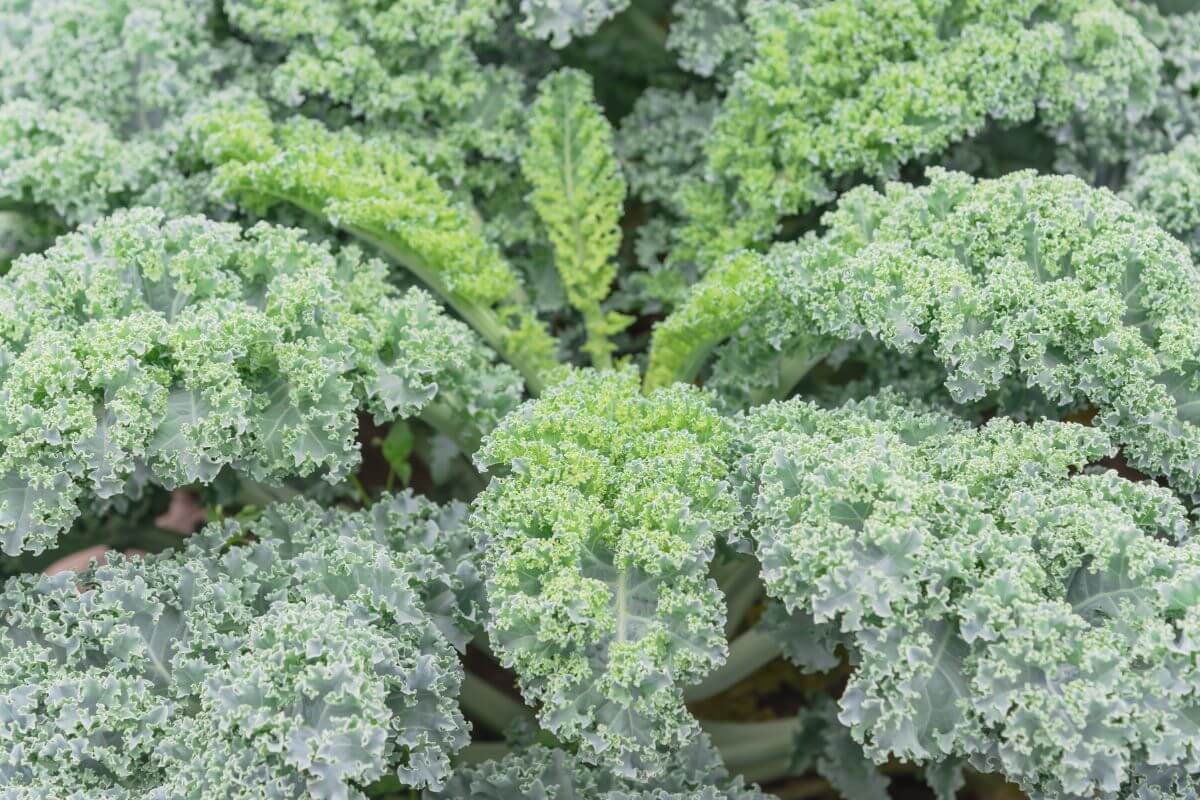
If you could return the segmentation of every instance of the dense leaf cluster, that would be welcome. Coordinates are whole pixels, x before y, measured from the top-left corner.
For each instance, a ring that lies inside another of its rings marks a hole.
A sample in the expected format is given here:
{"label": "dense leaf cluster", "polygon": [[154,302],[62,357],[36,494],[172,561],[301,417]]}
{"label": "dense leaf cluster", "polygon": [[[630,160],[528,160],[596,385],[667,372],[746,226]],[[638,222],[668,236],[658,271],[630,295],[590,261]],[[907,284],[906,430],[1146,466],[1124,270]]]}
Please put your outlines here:
{"label": "dense leaf cluster", "polygon": [[1036,800],[1195,800],[1200,790],[1200,268],[1200,6],[1175,0],[0,0],[0,732],[0,799],[659,800],[760,800],[770,795],[883,800],[919,780],[940,800],[992,798],[1001,783]]}
{"label": "dense leaf cluster", "polygon": [[325,510],[308,501],[276,506],[255,522],[213,524],[178,552],[139,560],[118,557],[85,573],[13,577],[0,595],[0,706],[5,709],[6,730],[0,768],[8,797],[137,798],[238,798],[363,797],[355,787],[390,773],[406,785],[440,787],[447,777],[451,756],[466,744],[468,728],[454,700],[463,676],[451,642],[465,640],[464,617],[440,595],[470,592],[459,573],[458,516],[411,495],[383,499],[371,510],[353,513]]}

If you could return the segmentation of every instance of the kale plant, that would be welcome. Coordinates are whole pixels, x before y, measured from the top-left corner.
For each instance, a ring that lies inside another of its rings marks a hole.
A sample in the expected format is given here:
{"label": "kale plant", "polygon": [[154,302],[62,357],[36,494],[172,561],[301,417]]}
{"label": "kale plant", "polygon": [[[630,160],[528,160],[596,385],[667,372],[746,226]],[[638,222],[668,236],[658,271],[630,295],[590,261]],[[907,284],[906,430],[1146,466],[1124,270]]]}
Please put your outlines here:
{"label": "kale plant", "polygon": [[768,799],[1195,800],[1200,794],[1200,6],[1171,0],[0,0],[0,800],[302,800],[764,800]]}

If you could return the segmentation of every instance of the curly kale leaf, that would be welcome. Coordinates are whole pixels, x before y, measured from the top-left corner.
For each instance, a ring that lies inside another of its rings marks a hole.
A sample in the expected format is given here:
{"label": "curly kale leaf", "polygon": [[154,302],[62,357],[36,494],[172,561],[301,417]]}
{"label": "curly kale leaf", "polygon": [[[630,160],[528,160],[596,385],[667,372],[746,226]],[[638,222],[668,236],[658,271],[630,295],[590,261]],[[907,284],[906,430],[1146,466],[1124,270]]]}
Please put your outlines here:
{"label": "curly kale leaf", "polygon": [[676,0],[672,7],[672,20],[666,46],[678,53],[680,66],[688,71],[704,77],[716,76],[721,81],[727,80],[752,52],[752,40],[746,17],[750,3],[745,0]]}
{"label": "curly kale leaf", "polygon": [[872,757],[924,761],[967,759],[981,771],[998,771],[1036,796],[1051,798],[1116,797],[1159,768],[1188,768],[1200,738],[1192,719],[1200,705],[1193,681],[1200,558],[1185,509],[1168,490],[1148,482],[1136,483],[1086,466],[1114,452],[1113,443],[1097,428],[1046,421],[1028,426],[998,417],[979,429],[920,404],[887,395],[831,411],[800,401],[763,406],[744,417],[743,439],[752,457],[751,484],[756,488],[755,535],[767,590],[790,609],[837,628],[855,666],[840,703],[840,718]]}
{"label": "curly kale leaf", "polygon": [[555,262],[570,304],[582,314],[587,337],[585,348],[596,367],[609,367],[614,346],[610,340],[633,320],[628,317],[601,309],[617,271],[615,261],[621,234],[619,225],[627,188],[614,154],[612,129],[596,101],[590,76],[577,70],[560,70],[543,80],[531,110],[530,140],[522,158],[523,173],[534,188],[530,201],[547,229],[555,255]]}
{"label": "curly kale leaf", "polygon": [[155,181],[155,173],[165,167],[162,149],[145,140],[127,141],[118,136],[104,123],[77,109],[50,110],[29,100],[21,99],[0,105],[0,195],[8,205],[24,209],[50,208],[62,219],[71,223],[93,220],[140,197]]}
{"label": "curly kale leaf", "polygon": [[179,157],[185,144],[181,121],[219,87],[229,84],[249,62],[249,51],[238,42],[214,37],[215,4],[196,0],[103,0],[3,0],[0,4],[0,203],[53,209],[69,226],[91,221],[117,208],[138,203],[160,205],[181,212],[202,210],[206,196],[200,184],[190,180]]}
{"label": "curly kale leaf", "polygon": [[261,224],[248,230],[198,217],[168,218],[159,210],[133,208],[62,238],[44,254],[19,258],[0,283],[0,532],[6,553],[44,550],[74,520],[85,497],[136,496],[148,481],[168,487],[211,481],[227,466],[267,482],[322,472],[335,481],[358,465],[357,410],[362,407],[380,421],[429,412],[431,422],[448,421],[461,441],[472,442],[520,399],[520,382],[513,371],[493,365],[485,349],[462,324],[447,318],[429,296],[416,288],[402,294],[387,282],[387,267],[348,248],[337,253],[303,240],[303,232]]}
{"label": "curly kale leaf", "polygon": [[1139,161],[1130,181],[1122,192],[1122,197],[1151,216],[1164,229],[1186,244],[1195,259],[1200,256],[1200,141],[1190,135],[1168,152],[1149,156]]}
{"label": "curly kale leaf", "polygon": [[926,187],[890,184],[884,194],[865,187],[847,193],[825,219],[827,234],[779,246],[765,256],[746,254],[732,259],[747,276],[736,283],[766,287],[761,291],[722,290],[727,265],[694,289],[694,302],[659,327],[649,374],[687,378],[701,360],[690,355],[688,330],[702,330],[701,345],[733,336],[718,352],[709,383],[737,402],[784,395],[838,343],[870,339],[907,357],[919,352],[941,365],[950,397],[957,403],[975,403],[997,395],[1026,398],[1012,386],[1024,387],[1071,411],[1086,403],[1097,410],[1096,424],[1111,434],[1135,469],[1165,477],[1185,496],[1200,491],[1200,432],[1195,415],[1200,377],[1200,277],[1185,248],[1126,203],[1073,177],[1040,177],[1026,171],[987,181],[931,168]]}
{"label": "curly kale leaf", "polygon": [[616,150],[633,196],[648,205],[649,219],[634,230],[634,253],[641,270],[624,272],[619,275],[621,307],[654,313],[677,304],[694,278],[694,271],[667,262],[675,228],[684,214],[677,201],[681,187],[702,172],[704,164],[703,143],[718,108],[716,99],[700,99],[695,92],[650,88],[637,98],[630,113],[621,120],[615,142]]}
{"label": "curly kale leaf", "polygon": [[80,574],[12,577],[0,593],[0,701],[8,721],[0,753],[0,778],[25,796],[100,797],[363,798],[362,787],[390,772],[406,786],[440,788],[450,772],[450,757],[467,743],[467,726],[455,702],[463,671],[426,598],[434,584],[460,588],[425,545],[439,516],[426,502],[404,496],[385,500],[384,511],[331,512],[304,500],[272,507],[256,522],[212,524],[179,551],[140,560],[110,554],[109,563]]}
{"label": "curly kale leaf", "polygon": [[832,199],[838,180],[857,176],[894,177],[902,163],[942,151],[993,122],[1009,125],[1035,120],[1051,132],[1071,123],[1102,127],[1145,116],[1153,105],[1160,78],[1161,55],[1134,20],[1108,0],[1057,2],[994,0],[969,4],[907,0],[842,0],[810,6],[781,1],[757,3],[749,18],[754,53],[734,80],[706,143],[709,174],[683,189],[690,222],[681,230],[675,259],[709,267],[719,256],[770,240],[784,215],[801,212]]}
{"label": "curly kale leaf", "polygon": [[473,519],[488,568],[489,632],[494,649],[515,671],[527,700],[540,704],[539,722],[564,740],[579,743],[586,758],[631,776],[659,773],[669,750],[687,745],[697,734],[697,726],[684,707],[681,689],[701,678],[725,658],[724,611],[719,590],[707,575],[716,537],[734,528],[741,517],[721,457],[730,437],[728,426],[699,391],[679,384],[642,397],[635,371],[577,373],[509,416],[485,441],[476,458],[480,465],[507,467],[475,501]]}
{"label": "curly kale leaf", "polygon": [[1162,13],[1154,4],[1135,0],[1120,0],[1121,9],[1136,19],[1144,34],[1161,53],[1160,77],[1153,101],[1148,110],[1122,118],[1114,115],[1106,125],[1089,125],[1079,118],[1055,132],[1055,157],[1053,166],[1058,171],[1080,175],[1094,184],[1118,188],[1125,186],[1143,158],[1170,150],[1200,129],[1200,58],[1200,14],[1194,8],[1185,13]]}
{"label": "curly kale leaf", "polygon": [[593,798],[597,800],[765,800],[765,795],[753,786],[747,786],[740,777],[731,778],[705,737],[701,737],[672,755],[669,768],[662,777],[646,781],[633,781],[605,768],[586,765],[564,750],[535,745],[499,759],[459,769],[442,792],[432,794],[438,800],[457,800],[468,797],[477,800],[524,800],[530,797],[561,798]]}
{"label": "curly kale leaf", "polygon": [[260,47],[263,60],[271,65],[267,93],[285,106],[300,107],[307,101],[324,100],[349,108],[356,117],[406,124],[428,120],[442,126],[471,113],[473,107],[485,101],[496,67],[481,64],[473,47],[491,41],[504,8],[497,0],[454,0],[450,2],[359,0],[225,0],[223,6],[233,27]]}
{"label": "curly kale leaf", "polygon": [[521,0],[520,9],[523,16],[520,27],[528,35],[534,38],[547,40],[553,48],[564,48],[573,40],[591,35],[605,22],[629,7],[631,0]]}
{"label": "curly kale leaf", "polygon": [[616,141],[616,148],[633,192],[644,200],[657,203],[674,212],[680,212],[677,203],[680,188],[689,179],[699,174],[703,167],[703,142],[719,106],[715,100],[700,99],[694,93],[651,88],[639,96],[630,113],[621,122]]}
{"label": "curly kale leaf", "polygon": [[3,0],[0,4],[0,97],[4,102],[24,98],[50,108],[73,108],[123,133],[156,131],[179,117],[246,62],[246,51],[235,41],[219,41],[213,34],[217,14],[214,4],[198,0]]}
{"label": "curly kale leaf", "polygon": [[540,389],[554,370],[555,345],[527,302],[518,274],[480,230],[473,209],[455,200],[391,137],[363,137],[350,130],[333,131],[313,120],[296,119],[280,124],[273,123],[264,104],[250,103],[198,115],[192,122],[206,159],[216,167],[216,181],[222,192],[235,195],[252,208],[265,209],[284,203],[316,216],[381,250],[418,278],[464,318],[523,375],[532,390]]}

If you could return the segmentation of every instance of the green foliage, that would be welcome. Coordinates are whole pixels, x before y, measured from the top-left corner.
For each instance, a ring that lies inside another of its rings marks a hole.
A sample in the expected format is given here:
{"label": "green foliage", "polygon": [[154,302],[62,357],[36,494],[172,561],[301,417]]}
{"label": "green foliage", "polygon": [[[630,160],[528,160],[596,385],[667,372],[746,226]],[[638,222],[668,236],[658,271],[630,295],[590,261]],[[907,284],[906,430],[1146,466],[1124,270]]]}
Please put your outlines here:
{"label": "green foliage", "polygon": [[139,495],[148,482],[170,487],[212,481],[227,466],[265,482],[323,472],[333,481],[351,472],[359,463],[356,410],[362,407],[380,420],[412,416],[428,408],[450,413],[468,441],[513,406],[521,387],[512,371],[495,367],[467,328],[446,317],[427,294],[415,289],[403,294],[386,283],[387,268],[349,248],[337,252],[304,242],[300,231],[261,224],[249,230],[196,217],[168,218],[159,210],[137,209],[117,214],[63,238],[45,254],[20,258],[0,284],[0,535],[8,555],[48,548],[76,517],[81,502]]}
{"label": "green foliage", "polygon": [[718,73],[724,79],[750,54],[752,37],[746,23],[747,0],[677,0],[672,9],[673,15],[667,45],[678,54],[680,67],[706,78]]}
{"label": "green foliage", "polygon": [[594,798],[598,800],[765,800],[765,796],[754,787],[747,787],[740,778],[731,778],[708,743],[699,737],[696,742],[674,754],[670,769],[661,777],[648,783],[629,780],[607,769],[584,765],[564,750],[535,745],[501,759],[461,770],[443,792],[433,794],[434,800],[457,800],[470,797],[479,800],[523,800],[532,796],[560,798]]}
{"label": "green foliage", "polygon": [[164,166],[162,149],[147,141],[124,141],[115,135],[108,125],[77,109],[50,110],[25,98],[0,105],[0,161],[0,194],[10,206],[20,209],[49,207],[61,218],[72,223],[95,220],[112,208],[128,204],[143,195],[154,182],[154,174]]}
{"label": "green foliage", "polygon": [[570,43],[573,38],[584,37],[594,33],[606,21],[627,8],[631,0],[521,0],[520,9],[523,16],[520,27],[531,37],[548,40],[552,47],[561,48]]}
{"label": "green foliage", "polygon": [[412,273],[478,329],[483,337],[521,371],[532,387],[543,385],[552,366],[555,346],[527,306],[516,272],[479,230],[471,211],[458,203],[390,137],[362,137],[350,131],[331,131],[315,121],[298,119],[279,125],[273,124],[264,105],[254,104],[238,108],[232,104],[194,121],[205,158],[217,168],[216,179],[221,191],[238,196],[253,209],[265,210],[282,203],[313,214],[384,252]]}
{"label": "green foliage", "polygon": [[539,86],[539,95],[531,110],[530,141],[522,159],[523,172],[534,189],[530,200],[547,229],[555,254],[555,262],[570,303],[582,314],[587,335],[586,349],[595,366],[611,367],[611,336],[623,330],[632,319],[601,308],[616,274],[615,256],[620,243],[619,224],[626,188],[613,152],[612,129],[594,100],[590,78],[584,73],[569,69],[552,74]]}
{"label": "green foliage", "polygon": [[735,78],[706,143],[708,175],[685,188],[684,202],[692,221],[681,232],[675,258],[709,265],[720,255],[769,240],[783,215],[804,211],[834,198],[839,179],[856,176],[893,177],[904,162],[943,151],[952,143],[981,132],[989,121],[1010,125],[1034,120],[1050,132],[1071,124],[1102,126],[1146,113],[1154,101],[1161,56],[1136,23],[1107,0],[1056,2],[998,0],[974,3],[840,0],[807,8],[782,0],[758,4],[749,19],[753,56]]}
{"label": "green foliage", "polygon": [[[688,305],[665,324],[648,374],[672,374],[691,357],[684,346],[670,344],[677,328],[696,329],[712,318],[711,340],[739,333],[719,354],[711,382],[735,402],[785,395],[839,342],[870,338],[894,353],[923,354],[941,366],[950,399],[959,403],[1029,398],[1016,385],[1072,410],[1081,401],[1097,409],[1096,424],[1113,435],[1131,464],[1149,474],[1166,476],[1176,490],[1189,497],[1200,489],[1200,430],[1193,419],[1200,332],[1200,276],[1183,246],[1125,203],[1072,177],[1039,177],[1025,171],[987,182],[933,168],[924,187],[893,183],[884,194],[865,187],[849,192],[824,219],[828,233],[779,247],[766,256],[748,255],[772,278],[766,293],[723,292],[721,271],[705,279]],[[754,319],[752,328],[736,328],[741,319]],[[727,297],[727,308],[711,297]]]}
{"label": "green foliage", "polygon": [[1150,155],[1138,163],[1137,170],[1122,194],[1125,199],[1154,218],[1158,225],[1185,243],[1189,248],[1194,259],[1200,256],[1200,141],[1193,137],[1189,137],[1168,153]]}
{"label": "green foliage", "polygon": [[891,756],[913,761],[967,759],[980,771],[998,770],[1037,797],[1108,796],[1166,770],[1183,778],[1196,741],[1189,710],[1199,702],[1189,678],[1195,658],[1189,632],[1196,618],[1195,591],[1200,565],[1185,508],[1165,488],[1084,467],[1113,451],[1113,443],[1097,429],[1050,421],[1028,426],[997,417],[980,429],[916,402],[887,394],[830,412],[800,401],[762,406],[744,417],[748,479],[757,495],[753,526],[766,589],[791,609],[833,629],[856,657],[838,716],[876,760]]}
{"label": "green foliage", "polygon": [[415,437],[410,426],[401,421],[392,425],[387,434],[380,443],[380,451],[387,462],[392,475],[406,485],[410,482],[412,475],[412,467],[409,462],[415,443]]}
{"label": "green foliage", "polygon": [[1181,0],[0,0],[0,760],[0,799],[765,800],[763,790],[814,800],[881,800],[923,781],[938,800],[1072,800],[1196,800],[1200,795],[1200,567],[1194,514],[1200,482],[1200,6]]}
{"label": "green foliage", "polygon": [[439,593],[467,590],[455,569],[436,560],[447,549],[428,536],[431,526],[441,538],[462,535],[436,507],[411,495],[384,499],[373,509],[349,514],[302,501],[273,507],[255,522],[213,524],[177,552],[138,560],[118,557],[81,574],[29,575],[9,579],[0,595],[0,704],[5,708],[6,733],[0,746],[0,774],[13,797],[128,797],[362,798],[362,787],[387,773],[406,786],[440,788],[449,773],[449,758],[466,744],[468,728],[454,701],[463,675],[447,633],[461,641],[458,615],[446,616]]}
{"label": "green foliage", "polygon": [[722,661],[724,612],[716,585],[706,576],[716,537],[737,527],[737,504],[727,485],[721,455],[731,431],[702,393],[677,384],[643,398],[635,371],[577,373],[509,416],[487,439],[475,458],[481,466],[508,466],[475,501],[473,519],[488,566],[489,636],[501,660],[515,669],[527,700],[539,703],[541,724],[561,738],[579,743],[589,758],[630,776],[655,774],[670,751],[684,746],[696,735],[696,724],[684,708],[681,691]]}
{"label": "green foliage", "polygon": [[1057,153],[1054,162],[1055,170],[1077,174],[1095,184],[1119,189],[1129,178],[1128,172],[1147,156],[1168,151],[1200,127],[1197,99],[1200,94],[1200,71],[1196,56],[1200,42],[1200,14],[1196,8],[1159,11],[1155,4],[1134,0],[1122,0],[1120,8],[1137,20],[1145,36],[1155,45],[1161,56],[1158,86],[1151,104],[1134,117],[1114,118],[1105,126],[1071,125],[1055,134]]}
{"label": "green foliage", "polygon": [[740,252],[727,258],[691,289],[681,307],[655,327],[645,379],[648,390],[665,386],[677,381],[690,381],[695,377],[714,348],[737,333],[743,326],[752,321],[756,310],[770,303],[776,292],[771,273],[764,269],[762,256],[749,252]]}
{"label": "green foliage", "polygon": [[61,230],[57,220],[48,220],[40,216],[17,210],[0,211],[0,274],[7,273],[13,260],[24,253],[42,249],[50,243]]}
{"label": "green foliage", "polygon": [[183,156],[181,119],[249,63],[249,54],[239,42],[214,40],[210,32],[215,22],[212,4],[187,0],[149,0],[135,3],[124,0],[3,0],[0,4],[0,205],[50,209],[69,225],[90,222],[115,209],[136,203],[158,205],[174,212],[200,211],[206,202],[200,185],[188,181]]}
{"label": "green foliage", "polygon": [[657,203],[672,211],[679,212],[677,201],[680,189],[686,181],[699,173],[703,166],[703,141],[716,113],[717,105],[715,101],[700,99],[692,92],[678,92],[651,88],[640,96],[629,114],[622,122],[616,144],[624,169],[633,191],[645,201]]}
{"label": "green foliage", "polygon": [[700,99],[694,92],[650,88],[639,97],[631,111],[621,122],[616,143],[623,170],[629,181],[633,196],[649,206],[650,219],[635,231],[635,249],[637,264],[644,269],[622,275],[623,307],[652,312],[678,305],[696,276],[693,272],[679,265],[666,263],[675,229],[684,214],[679,202],[680,189],[701,174],[704,166],[703,142],[718,108],[717,101]]}
{"label": "green foliage", "polygon": [[119,131],[148,132],[164,128],[246,61],[244,49],[233,41],[216,41],[210,33],[216,23],[214,5],[193,0],[101,0],[2,0],[0,14],[0,97],[6,102],[22,97],[50,109],[75,109]]}
{"label": "green foliage", "polygon": [[452,2],[356,0],[227,0],[223,4],[232,27],[278,59],[270,73],[267,93],[282,104],[296,108],[316,99],[347,107],[352,114],[371,120],[393,120],[405,125],[447,125],[465,122],[502,77],[503,70],[482,66],[472,47],[491,39],[503,5],[495,0],[456,0]]}

